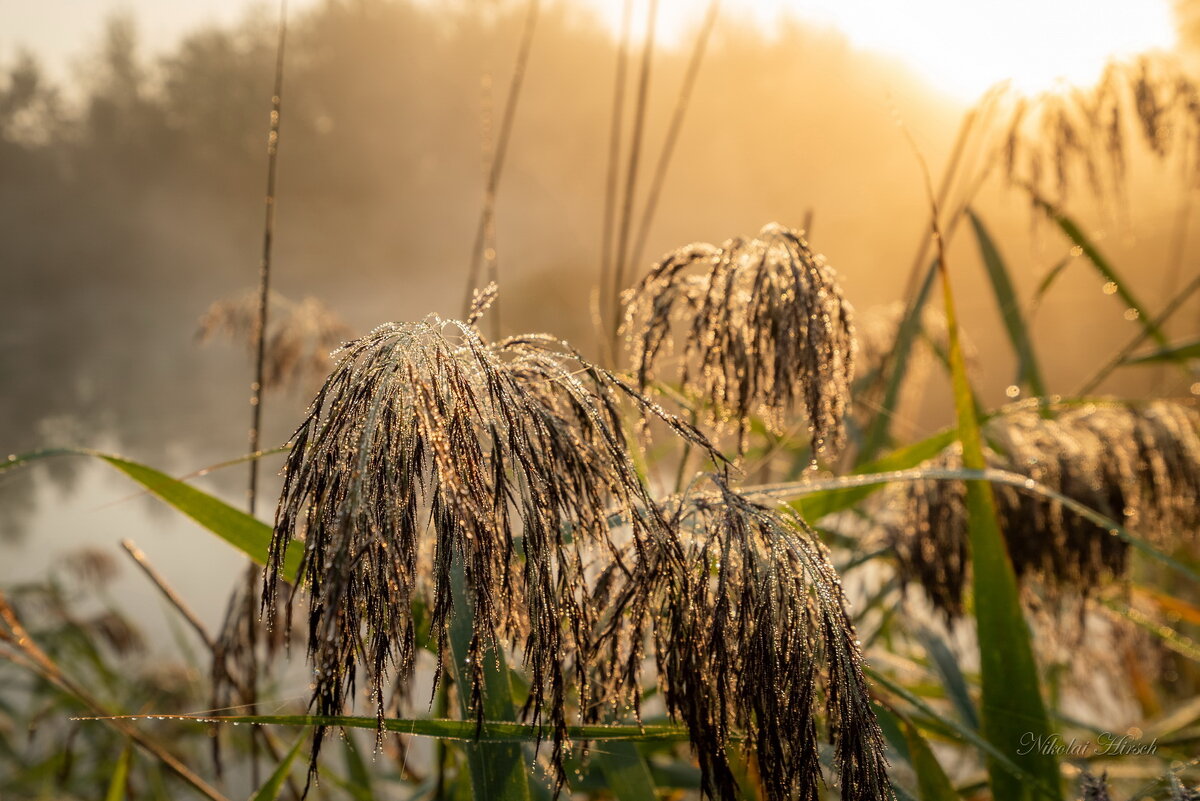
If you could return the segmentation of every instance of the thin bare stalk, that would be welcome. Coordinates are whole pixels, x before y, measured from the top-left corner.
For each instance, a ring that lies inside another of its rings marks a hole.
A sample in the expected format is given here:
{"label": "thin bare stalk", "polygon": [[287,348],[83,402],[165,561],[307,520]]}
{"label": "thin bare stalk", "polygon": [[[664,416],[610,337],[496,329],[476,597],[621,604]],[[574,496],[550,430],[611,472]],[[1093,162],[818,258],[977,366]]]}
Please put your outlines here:
{"label": "thin bare stalk", "polygon": [[653,175],[629,262],[634,267],[640,264],[651,225],[656,212],[658,202],[691,99],[700,68],[719,13],[720,0],[711,0],[705,17],[694,45],[660,155]]}
{"label": "thin bare stalk", "polygon": [[[270,283],[276,212],[278,158],[287,27],[287,0],[280,0],[279,19],[272,100],[267,145],[267,169],[262,252],[260,261],[258,310],[255,328],[255,373],[252,389],[249,449],[252,454],[260,450],[268,319],[270,300]],[[252,667],[247,678],[248,701],[251,714],[255,713],[257,666],[254,654],[257,643],[256,625],[252,612],[246,621],[250,631],[249,654]],[[252,516],[256,511],[259,477],[258,460],[250,460],[249,465],[247,500],[248,511]],[[247,568],[245,578],[247,598],[256,595],[258,567],[250,563]],[[251,736],[251,770],[254,783],[259,784],[259,774],[257,741]],[[214,761],[219,766],[219,737],[213,737]],[[222,648],[213,648],[214,658]]]}
{"label": "thin bare stalk", "polygon": [[[494,225],[494,215],[496,195],[503,168],[520,95],[525,76],[540,8],[540,0],[530,0],[525,19],[524,26],[495,149],[485,184],[484,200],[473,245],[463,305],[465,317],[470,311],[475,291],[478,287],[485,246],[490,227]],[[498,316],[494,324],[498,328]]]}
{"label": "thin bare stalk", "polygon": [[[620,140],[623,127],[624,99],[632,14],[632,0],[624,0],[622,16],[621,35],[618,46],[611,117],[601,248],[601,259],[599,283],[599,312],[601,320],[607,319],[619,305],[619,298],[610,295],[613,285],[613,241],[616,211],[616,199],[619,187]],[[611,340],[604,334],[602,321],[598,326],[598,335],[605,348],[609,346]],[[615,366],[617,353],[611,352],[606,355],[609,366]]]}
{"label": "thin bare stalk", "polygon": [[627,259],[640,158],[644,131],[654,47],[657,16],[657,0],[648,0],[647,23],[640,69],[635,111],[619,230],[612,290],[613,305],[611,325],[611,352],[615,355],[618,351],[618,340],[623,311],[620,302],[620,296],[626,280]]}
{"label": "thin bare stalk", "polygon": [[228,801],[223,795],[166,750],[156,741],[144,734],[129,722],[119,718],[109,718],[113,713],[62,671],[57,664],[40,648],[17,618],[4,593],[0,590],[0,616],[8,630],[0,629],[0,641],[16,649],[16,653],[3,655],[34,671],[44,679],[92,710],[95,715],[107,718],[105,722],[159,761],[173,773],[198,792],[213,801]]}
{"label": "thin bare stalk", "polygon": [[159,591],[193,629],[205,645],[211,651],[215,649],[215,642],[203,623],[195,613],[169,584],[166,580],[150,562],[143,551],[130,539],[124,539],[120,544],[142,571],[146,575]]}
{"label": "thin bare stalk", "polygon": [[[207,628],[191,608],[151,563],[145,554],[132,540],[124,539],[121,544],[124,549],[160,592],[196,632],[215,659],[224,657],[218,657],[219,643],[212,637]],[[253,727],[251,731],[253,736],[261,738],[272,759],[279,763],[284,752],[269,730],[263,727]],[[226,671],[232,685],[244,701],[253,693],[233,674]],[[293,798],[299,799],[302,792],[289,775],[288,785]]]}
{"label": "thin bare stalk", "polygon": [[[252,386],[252,415],[249,439],[251,453],[257,453],[260,449],[262,405],[266,348],[266,335],[269,307],[271,266],[275,224],[276,192],[284,62],[287,28],[286,22],[287,0],[281,0],[273,95],[267,146],[268,161],[263,238],[259,274],[259,302],[255,338],[255,377]],[[255,511],[258,482],[258,460],[250,460],[249,465],[249,481],[247,494],[248,510],[252,515]]]}

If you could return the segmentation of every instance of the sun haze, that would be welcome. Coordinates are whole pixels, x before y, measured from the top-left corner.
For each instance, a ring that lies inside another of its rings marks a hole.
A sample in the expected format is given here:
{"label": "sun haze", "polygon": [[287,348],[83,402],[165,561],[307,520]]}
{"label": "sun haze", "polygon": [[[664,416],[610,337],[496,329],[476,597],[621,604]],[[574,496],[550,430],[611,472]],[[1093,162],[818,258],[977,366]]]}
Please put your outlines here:
{"label": "sun haze", "polygon": [[[768,29],[786,15],[806,22],[838,29],[854,46],[888,54],[903,60],[938,90],[970,102],[995,83],[1009,80],[1015,88],[1032,93],[1064,83],[1084,85],[1096,81],[1108,60],[1152,49],[1173,47],[1176,37],[1169,0],[962,0],[910,0],[902,3],[879,0],[725,0],[720,7],[725,18],[753,19]],[[678,40],[696,25],[707,4],[701,0],[659,0],[659,36],[668,43]],[[588,0],[617,30],[623,4],[609,0]],[[635,0],[635,18],[644,20],[646,0]]]}

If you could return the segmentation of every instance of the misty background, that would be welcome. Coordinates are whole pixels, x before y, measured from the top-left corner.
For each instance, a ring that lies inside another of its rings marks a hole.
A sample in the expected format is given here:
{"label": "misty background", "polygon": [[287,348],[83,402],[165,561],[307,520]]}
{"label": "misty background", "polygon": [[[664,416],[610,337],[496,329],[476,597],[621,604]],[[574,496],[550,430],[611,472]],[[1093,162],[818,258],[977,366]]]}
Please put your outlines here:
{"label": "misty background", "polygon": [[[255,284],[261,247],[265,150],[276,35],[274,12],[257,5],[164,45],[146,34],[136,15],[112,16],[63,76],[36,52],[7,46],[0,54],[0,397],[0,454],[62,444],[102,448],[180,474],[245,453],[252,367],[242,344],[197,341],[198,320],[214,301],[243,294]],[[284,95],[273,286],[289,298],[318,297],[357,334],[386,321],[459,314],[483,192],[487,131],[503,108],[522,23],[523,4],[489,6],[357,0],[304,7],[291,15]],[[797,227],[812,214],[811,242],[838,271],[858,312],[898,300],[929,218],[920,169],[905,130],[935,171],[944,163],[967,105],[931,86],[898,60],[855,49],[837,32],[780,20],[767,28],[726,15],[716,25],[638,276],[658,254],[684,244],[753,234],[769,220]],[[586,7],[560,2],[542,10],[497,202],[497,243],[504,333],[549,330],[598,356],[590,309],[598,271],[615,41]],[[107,548],[131,536],[209,619],[217,614],[240,559],[199,528],[143,498],[104,467],[64,460],[0,477],[0,581],[33,580],[63,552],[83,544]],[[1174,160],[1136,159],[1125,204],[1115,212],[1092,205],[1083,191],[1067,203],[1152,309],[1162,308],[1179,282],[1167,267],[1178,238],[1176,209],[1193,185]],[[1033,320],[1051,390],[1070,392],[1137,331],[1088,267],[1068,269]],[[964,232],[949,253],[967,331],[978,351],[976,380],[985,406],[1000,403],[1017,370],[973,243]],[[1049,226],[1035,224],[1026,197],[996,177],[984,187],[976,208],[991,227],[1024,298],[1071,246]],[[693,31],[655,53],[646,146],[649,159],[657,156],[688,58]],[[264,444],[283,444],[315,387],[267,394]],[[1160,372],[1123,370],[1101,388],[1115,395],[1186,394],[1187,381]],[[951,421],[945,393],[935,392],[898,430],[914,437]],[[244,466],[206,476],[201,485],[241,503]],[[1180,8],[1181,48],[1194,53],[1197,27],[1191,6]],[[146,583],[126,577],[118,592],[157,605]],[[1167,332],[1186,330],[1200,312],[1193,301]]]}

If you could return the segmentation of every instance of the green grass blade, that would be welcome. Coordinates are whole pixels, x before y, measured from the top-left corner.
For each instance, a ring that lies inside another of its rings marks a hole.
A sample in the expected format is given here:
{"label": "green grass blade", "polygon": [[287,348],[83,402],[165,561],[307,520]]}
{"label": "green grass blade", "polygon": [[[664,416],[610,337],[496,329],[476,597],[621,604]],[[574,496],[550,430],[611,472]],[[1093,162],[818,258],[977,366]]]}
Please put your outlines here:
{"label": "green grass blade", "polygon": [[618,801],[656,801],[655,785],[647,762],[633,742],[613,742],[593,751],[593,757],[604,777],[610,791]]}
{"label": "green grass blade", "polygon": [[123,749],[117,761],[105,797],[106,801],[123,801],[126,797],[126,789],[133,751],[132,745],[127,744]]}
{"label": "green grass blade", "polygon": [[922,314],[932,288],[936,272],[936,258],[931,264],[921,285],[897,331],[883,398],[867,430],[859,456],[860,460],[871,460],[889,441],[890,424],[899,404],[900,394],[913,346],[922,327]]}
{"label": "green grass blade", "polygon": [[880,473],[854,475],[811,481],[751,486],[741,490],[748,496],[765,501],[792,501],[810,494],[817,495],[822,493],[871,486],[877,487],[898,482],[933,480],[949,480],[1001,484],[1050,499],[1099,526],[1147,556],[1169,567],[1190,580],[1200,583],[1200,572],[1126,529],[1111,518],[1022,474],[990,468],[984,469],[917,468]]}
{"label": "green grass blade", "polygon": [[979,717],[973,700],[969,692],[966,680],[957,661],[943,638],[930,629],[924,629],[920,632],[919,637],[934,668],[941,679],[948,697],[965,724],[976,730],[980,728]]}
{"label": "green grass blade", "polygon": [[[956,439],[957,431],[946,430],[913,444],[899,448],[880,458],[861,466],[855,473],[862,474],[880,473],[911,468],[933,457]],[[828,490],[810,494],[792,503],[804,519],[814,522],[827,515],[850,508],[881,488],[881,483]]]}
{"label": "green grass blade", "polygon": [[344,747],[344,758],[346,769],[346,788],[354,797],[358,801],[373,801],[374,797],[370,772],[357,747],[352,736],[347,733],[343,739]]}
{"label": "green grass blade", "polygon": [[918,795],[921,801],[958,801],[959,797],[952,784],[926,742],[917,729],[910,721],[903,720],[903,726],[908,746],[911,764],[917,777]]}
{"label": "green grass blade", "polygon": [[[1051,732],[1031,643],[1031,636],[1020,602],[1016,576],[999,526],[992,486],[984,481],[968,481],[966,491],[976,621],[980,653],[982,696],[982,728],[985,738],[1040,780],[1037,786],[1047,798],[1056,801],[1062,797],[1059,771],[1055,757],[1036,748],[1022,747],[1030,742],[1047,742]],[[949,357],[964,468],[986,470],[982,433],[963,355],[953,295],[943,253],[941,254],[943,296],[949,336]],[[1035,787],[1017,780],[993,759],[988,760],[988,770],[994,801],[1022,801],[1033,798]]]}
{"label": "green grass blade", "polygon": [[[385,731],[406,735],[464,742],[507,743],[532,743],[545,736],[537,726],[512,722],[485,720],[477,734],[475,721],[434,718],[423,719],[401,718],[385,718],[381,724]],[[211,724],[273,725],[307,727],[324,726],[377,730],[381,722],[374,716],[268,715],[168,715],[155,714],[121,716],[130,720],[165,720]],[[573,740],[598,742],[689,743],[687,728],[681,726],[662,724],[630,725],[599,724],[567,726],[567,734]],[[80,720],[97,719],[86,717]]]}
{"label": "green grass blade", "polygon": [[[34,452],[12,457],[0,465],[0,472],[43,458],[66,455],[80,455],[93,457],[104,461],[141,485],[149,492],[186,515],[242,552],[259,565],[266,563],[272,534],[271,526],[213,496],[186,483],[148,466],[113,455],[85,449],[55,449]],[[291,578],[297,575],[303,547],[290,547],[282,574]]]}
{"label": "green grass blade", "polygon": [[[980,733],[969,728],[959,721],[938,712],[913,693],[892,679],[866,664],[863,672],[874,681],[902,699],[926,717],[937,724],[949,734],[962,742],[970,745],[1009,773],[1015,780],[1027,783],[1031,786],[1041,786],[1040,779],[1028,772],[1009,755],[984,738]],[[1046,787],[1044,792],[1048,794],[1051,788]]]}
{"label": "green grass blade", "polygon": [[250,801],[275,801],[279,796],[282,789],[288,778],[291,768],[307,737],[302,735],[276,767],[265,783],[251,796]]}
{"label": "green grass blade", "polygon": [[1147,354],[1132,356],[1123,361],[1123,365],[1134,365],[1172,363],[1190,359],[1200,359],[1200,339],[1194,341],[1163,348]]}
{"label": "green grass blade", "polygon": [[1046,294],[1068,265],[1072,264],[1074,256],[1068,255],[1053,265],[1039,283],[1035,291],[1033,296],[1031,312],[1039,307]]}
{"label": "green grass blade", "polygon": [[1125,618],[1161,641],[1165,647],[1195,662],[1200,663],[1200,644],[1168,625],[1159,622],[1133,607],[1108,600],[1102,602],[1104,606],[1117,615]]}
{"label": "green grass blade", "polygon": [[[530,801],[528,766],[520,743],[511,742],[489,743],[479,738],[464,745],[470,772],[473,798],[478,801]],[[461,558],[456,557],[451,576],[454,609],[450,625],[450,642],[461,714],[469,726],[478,727],[470,708],[469,685],[469,648],[473,636],[472,611],[468,603],[466,580]],[[516,718],[509,672],[503,653],[489,648],[482,657],[484,676],[482,710],[484,721],[512,721]]]}
{"label": "green grass blade", "polygon": [[972,224],[983,262],[1011,344],[1019,361],[1017,384],[1026,384],[1037,397],[1045,397],[1046,390],[1032,342],[1005,263],[995,243],[981,219],[969,208],[967,213]]}
{"label": "green grass blade", "polygon": [[1074,220],[1043,198],[1031,187],[1026,187],[1032,198],[1035,205],[1053,221],[1074,244],[1080,248],[1087,259],[1105,280],[1115,286],[1115,293],[1124,303],[1128,309],[1132,309],[1138,314],[1137,319],[1147,336],[1164,348],[1170,347],[1166,337],[1142,304],[1137,300],[1110,262],[1100,251]]}

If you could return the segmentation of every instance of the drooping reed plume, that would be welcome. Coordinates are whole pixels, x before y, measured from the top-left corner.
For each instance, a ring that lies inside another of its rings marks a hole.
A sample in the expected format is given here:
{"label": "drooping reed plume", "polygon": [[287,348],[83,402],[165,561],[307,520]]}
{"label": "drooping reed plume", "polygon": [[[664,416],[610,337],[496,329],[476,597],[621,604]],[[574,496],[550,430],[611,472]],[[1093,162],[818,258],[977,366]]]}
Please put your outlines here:
{"label": "drooping reed plume", "polygon": [[[307,387],[327,376],[330,365],[329,353],[351,337],[351,332],[348,326],[320,300],[310,297],[295,302],[273,291],[270,304],[273,314],[265,334],[262,384],[265,389],[287,387]],[[256,350],[259,313],[259,298],[256,290],[213,303],[200,320],[197,335],[203,342],[222,335],[233,342],[246,345],[252,356]]]}
{"label": "drooping reed plume", "polygon": [[462,593],[473,618],[466,675],[457,678],[479,717],[487,649],[512,643],[521,653],[530,681],[525,720],[547,726],[554,742],[551,766],[561,789],[570,702],[584,722],[598,721],[638,699],[641,655],[652,640],[670,712],[685,723],[700,761],[707,795],[731,800],[737,792],[724,749],[743,731],[753,744],[770,798],[814,798],[820,777],[815,709],[821,703],[829,713],[829,736],[836,744],[844,798],[890,798],[877,725],[871,713],[853,631],[832,566],[803,524],[753,505],[718,482],[718,493],[665,509],[653,501],[635,468],[622,428],[622,401],[661,419],[683,440],[721,460],[700,432],[661,410],[632,387],[545,334],[488,343],[474,325],[495,291],[478,294],[475,309],[465,324],[432,316],[418,323],[387,324],[346,346],[292,441],[265,585],[264,605],[274,615],[274,590],[291,539],[304,540],[299,580],[309,591],[308,651],[316,682],[311,704],[319,714],[343,713],[360,669],[380,717],[391,685],[407,686],[417,647],[412,605],[420,599],[430,611],[430,635],[444,661],[455,592]]}
{"label": "drooping reed plume", "polygon": [[1004,165],[1009,179],[1030,184],[1039,194],[1065,201],[1075,180],[1082,176],[1090,190],[1099,196],[1122,191],[1130,155],[1130,141],[1141,141],[1157,159],[1180,154],[1193,175],[1200,164],[1200,85],[1171,57],[1145,54],[1129,62],[1112,62],[1094,87],[1049,92],[1030,98],[1017,99],[1005,128]]}
{"label": "drooping reed plume", "polygon": [[677,374],[685,390],[696,394],[710,406],[715,420],[735,420],[742,450],[751,415],[759,415],[770,428],[780,430],[798,405],[803,407],[810,428],[814,456],[838,449],[843,439],[842,420],[853,374],[855,348],[851,309],[836,280],[836,274],[796,231],[770,223],[753,239],[732,238],[719,246],[696,243],[667,254],[635,288],[626,293],[626,329],[641,389],[650,385],[671,346],[682,358]]}
{"label": "drooping reed plume", "polygon": [[598,582],[597,606],[605,611],[607,626],[599,643],[608,655],[598,665],[607,672],[598,683],[615,691],[609,703],[636,707],[641,689],[642,645],[645,632],[651,632],[658,677],[669,713],[686,724],[702,768],[702,793],[727,800],[739,796],[726,751],[741,734],[755,753],[761,785],[768,799],[816,799],[821,785],[817,708],[825,708],[829,739],[834,743],[841,796],[845,799],[891,799],[880,729],[870,708],[858,644],[838,578],[823,546],[802,520],[751,502],[715,478],[716,492],[694,494],[669,506],[670,521],[679,539],[660,540],[604,570]]}
{"label": "drooping reed plume", "polygon": [[[1095,510],[1155,543],[1193,542],[1200,527],[1200,509],[1194,501],[1200,494],[1200,413],[1191,405],[1159,400],[1143,405],[1096,405],[1066,410],[1048,420],[1029,410],[1006,414],[990,422],[984,430],[995,447],[988,452],[989,466],[1021,474]],[[1127,573],[1129,545],[1103,528],[1046,497],[1004,485],[993,486],[1001,527],[1018,577],[1035,579],[1052,593],[1070,589],[1085,595],[1105,580]],[[899,486],[890,494],[891,510],[883,517],[885,532],[896,551],[902,579],[920,584],[934,606],[951,616],[960,616],[970,563],[964,486],[961,482],[927,480]],[[929,467],[960,468],[961,456],[951,448],[929,463]]]}
{"label": "drooping reed plume", "polygon": [[[607,542],[612,513],[629,520],[638,541],[665,531],[629,457],[621,426],[618,396],[625,394],[653,414],[655,409],[613,375],[595,367],[547,336],[526,336],[488,344],[467,324],[430,317],[419,323],[385,325],[347,346],[293,439],[266,585],[268,605],[290,538],[303,535],[305,548],[300,578],[309,589],[309,653],[317,680],[313,703],[324,714],[338,714],[349,699],[358,664],[363,664],[378,714],[384,714],[384,688],[394,674],[404,683],[412,670],[415,645],[411,603],[428,595],[432,637],[444,655],[452,606],[452,565],[462,567],[475,635],[469,646],[473,675],[459,679],[479,715],[485,651],[511,638],[521,640],[530,676],[529,706],[535,720],[544,709],[555,732],[556,758],[565,738],[567,692],[571,670],[580,671],[589,650],[590,617],[581,555],[586,547]],[[679,434],[703,446],[701,434],[672,420]],[[582,673],[576,685],[586,698],[587,683]]]}

